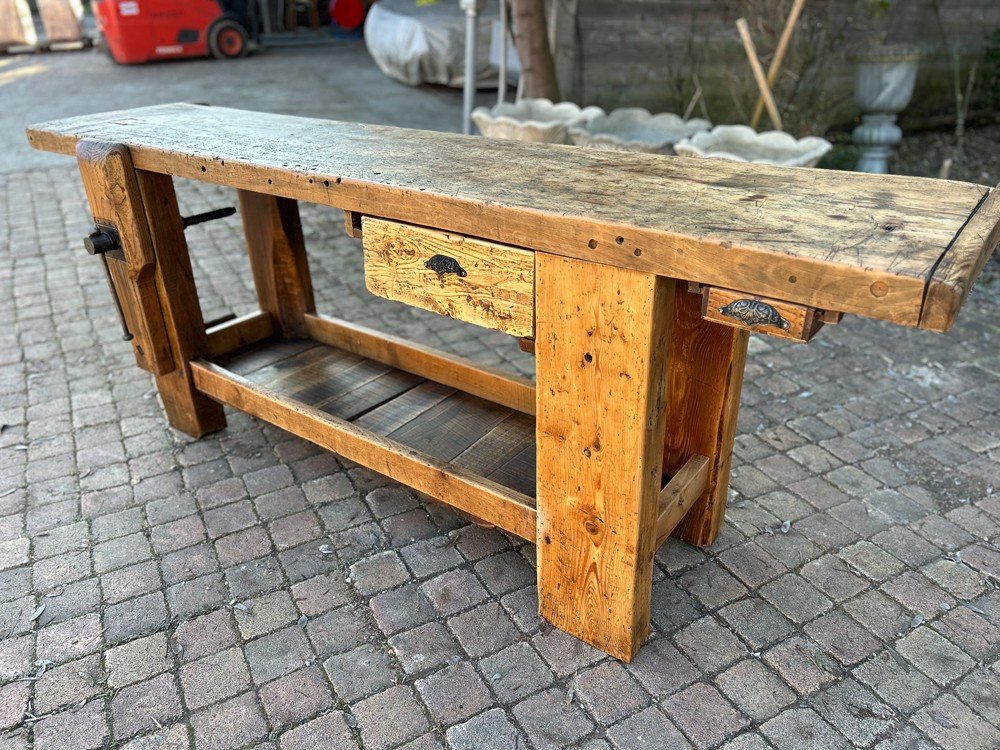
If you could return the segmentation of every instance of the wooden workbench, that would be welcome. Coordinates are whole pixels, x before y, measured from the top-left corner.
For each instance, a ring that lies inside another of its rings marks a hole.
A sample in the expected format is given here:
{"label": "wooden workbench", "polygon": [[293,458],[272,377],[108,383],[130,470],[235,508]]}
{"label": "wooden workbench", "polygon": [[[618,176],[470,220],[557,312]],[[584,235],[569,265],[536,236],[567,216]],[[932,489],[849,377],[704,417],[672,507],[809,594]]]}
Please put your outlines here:
{"label": "wooden workbench", "polygon": [[[177,104],[74,118],[31,127],[27,136],[35,148],[76,156],[98,230],[88,244],[104,255],[139,365],[154,373],[170,424],[195,437],[225,427],[221,403],[252,414],[536,544],[540,614],[557,626],[622,659],[630,659],[648,636],[652,554],[670,534],[700,546],[712,543],[722,523],[749,331],[805,342],[845,312],[936,331],[947,331],[1000,236],[1000,191],[963,183],[588,150]],[[373,293],[514,335],[538,358],[534,382],[317,313],[296,204],[301,200],[345,209],[347,233],[362,239],[367,285]],[[261,311],[205,329],[173,186],[173,176],[236,187]]]}

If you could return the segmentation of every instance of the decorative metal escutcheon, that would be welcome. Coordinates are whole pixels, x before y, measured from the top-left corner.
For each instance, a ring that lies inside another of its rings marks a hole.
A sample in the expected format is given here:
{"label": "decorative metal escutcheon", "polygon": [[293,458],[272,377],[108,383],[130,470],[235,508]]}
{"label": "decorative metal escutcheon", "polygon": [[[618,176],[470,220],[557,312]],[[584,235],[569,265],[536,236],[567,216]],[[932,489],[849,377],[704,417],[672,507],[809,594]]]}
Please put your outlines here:
{"label": "decorative metal escutcheon", "polygon": [[456,259],[442,254],[436,254],[425,262],[425,267],[435,272],[440,278],[452,272],[460,277],[466,277],[467,273]]}
{"label": "decorative metal escutcheon", "polygon": [[781,316],[777,309],[771,305],[761,301],[752,299],[740,299],[732,302],[723,307],[719,308],[719,312],[724,315],[735,319],[749,326],[760,325],[773,325],[785,330],[789,329],[790,325],[789,321]]}

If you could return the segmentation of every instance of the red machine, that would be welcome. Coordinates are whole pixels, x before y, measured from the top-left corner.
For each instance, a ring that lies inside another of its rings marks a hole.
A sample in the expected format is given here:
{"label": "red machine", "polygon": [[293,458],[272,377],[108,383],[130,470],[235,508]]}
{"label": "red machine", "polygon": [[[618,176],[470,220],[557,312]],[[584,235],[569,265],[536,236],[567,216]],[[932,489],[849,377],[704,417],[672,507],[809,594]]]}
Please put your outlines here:
{"label": "red machine", "polygon": [[237,58],[246,54],[249,41],[257,35],[256,3],[252,0],[93,0],[92,5],[97,24],[110,54],[116,62],[127,64],[174,58],[203,57],[210,54],[218,58]]}

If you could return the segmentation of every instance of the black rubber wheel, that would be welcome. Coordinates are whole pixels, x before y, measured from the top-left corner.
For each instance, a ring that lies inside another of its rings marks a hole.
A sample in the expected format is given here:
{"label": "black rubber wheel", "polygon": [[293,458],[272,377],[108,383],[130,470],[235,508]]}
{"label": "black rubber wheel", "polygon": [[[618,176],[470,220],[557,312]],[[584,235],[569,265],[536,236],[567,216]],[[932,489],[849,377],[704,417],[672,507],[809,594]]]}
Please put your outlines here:
{"label": "black rubber wheel", "polygon": [[218,59],[233,59],[246,56],[248,47],[248,33],[243,25],[231,19],[221,19],[210,28],[208,41],[210,53]]}

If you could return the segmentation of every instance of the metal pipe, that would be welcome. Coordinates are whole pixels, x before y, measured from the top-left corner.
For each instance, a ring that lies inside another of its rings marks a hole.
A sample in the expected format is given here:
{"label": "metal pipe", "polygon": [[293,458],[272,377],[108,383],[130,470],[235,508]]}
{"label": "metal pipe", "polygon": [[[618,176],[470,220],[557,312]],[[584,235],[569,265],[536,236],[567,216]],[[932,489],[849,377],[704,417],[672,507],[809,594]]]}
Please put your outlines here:
{"label": "metal pipe", "polygon": [[463,93],[463,134],[471,134],[471,114],[474,103],[476,87],[477,35],[478,28],[477,19],[482,0],[460,0],[460,6],[466,13],[465,71]]}

